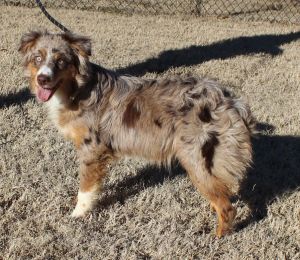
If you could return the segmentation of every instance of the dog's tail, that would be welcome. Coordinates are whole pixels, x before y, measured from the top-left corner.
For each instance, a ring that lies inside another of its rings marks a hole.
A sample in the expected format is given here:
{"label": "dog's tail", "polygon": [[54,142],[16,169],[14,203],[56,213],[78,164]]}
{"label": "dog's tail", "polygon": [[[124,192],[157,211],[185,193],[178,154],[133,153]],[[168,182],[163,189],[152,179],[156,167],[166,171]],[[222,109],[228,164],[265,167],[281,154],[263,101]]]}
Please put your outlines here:
{"label": "dog's tail", "polygon": [[241,98],[234,98],[233,101],[234,104],[233,105],[238,112],[239,114],[242,118],[251,135],[253,135],[257,134],[257,125],[256,127],[257,122],[253,115],[252,115],[250,107],[248,103],[244,100]]}

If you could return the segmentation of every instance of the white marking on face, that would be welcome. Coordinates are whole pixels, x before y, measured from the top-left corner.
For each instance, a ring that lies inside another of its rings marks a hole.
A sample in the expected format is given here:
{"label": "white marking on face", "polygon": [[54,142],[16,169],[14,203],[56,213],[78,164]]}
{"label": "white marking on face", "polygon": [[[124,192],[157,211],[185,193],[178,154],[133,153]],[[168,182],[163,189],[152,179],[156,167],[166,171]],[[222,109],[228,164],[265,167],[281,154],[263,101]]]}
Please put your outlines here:
{"label": "white marking on face", "polygon": [[53,76],[53,70],[47,66],[45,65],[43,65],[43,67],[42,65],[38,71],[37,75],[45,75],[51,77]]}
{"label": "white marking on face", "polygon": [[94,189],[88,192],[83,192],[79,191],[78,194],[78,200],[75,208],[71,216],[74,217],[82,217],[86,215],[93,207],[95,200],[96,202],[98,191],[97,189]]}

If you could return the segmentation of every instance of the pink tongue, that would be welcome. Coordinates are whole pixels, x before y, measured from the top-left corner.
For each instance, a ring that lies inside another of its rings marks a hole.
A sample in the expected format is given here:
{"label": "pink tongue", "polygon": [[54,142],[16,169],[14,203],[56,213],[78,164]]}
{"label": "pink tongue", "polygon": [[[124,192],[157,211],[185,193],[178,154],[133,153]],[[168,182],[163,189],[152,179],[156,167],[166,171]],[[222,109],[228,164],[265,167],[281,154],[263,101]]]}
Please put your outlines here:
{"label": "pink tongue", "polygon": [[53,90],[49,89],[45,89],[41,87],[38,87],[37,95],[40,100],[44,102],[48,101],[52,95],[53,94]]}

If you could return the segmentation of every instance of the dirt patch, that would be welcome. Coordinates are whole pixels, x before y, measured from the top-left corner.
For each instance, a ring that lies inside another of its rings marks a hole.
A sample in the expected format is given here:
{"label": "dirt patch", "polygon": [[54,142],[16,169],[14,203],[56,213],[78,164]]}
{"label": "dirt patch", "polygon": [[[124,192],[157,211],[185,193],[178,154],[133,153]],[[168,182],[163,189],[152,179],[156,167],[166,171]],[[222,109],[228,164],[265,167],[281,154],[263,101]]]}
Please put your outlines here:
{"label": "dirt patch", "polygon": [[196,191],[181,169],[175,167],[171,173],[149,166],[138,160],[126,160],[113,167],[107,179],[96,210],[83,220],[73,220],[69,216],[74,206],[78,180],[76,155],[71,144],[63,140],[46,118],[45,109],[32,98],[26,89],[27,84],[22,76],[21,60],[16,50],[21,35],[31,29],[44,28],[56,30],[37,9],[1,6],[0,49],[0,217],[0,258],[9,259],[71,259],[181,259],[185,258],[216,259],[298,259],[300,247],[300,221],[299,217],[300,185],[300,125],[299,121],[300,45],[300,27],[275,25],[263,23],[236,23],[231,21],[157,16],[120,16],[95,12],[68,10],[50,10],[58,19],[75,32],[90,36],[93,40],[93,61],[106,67],[144,77],[160,77],[172,74],[196,74],[218,79],[238,94],[248,99],[262,131],[261,137],[254,140],[255,157],[253,167],[239,197],[233,201],[238,209],[236,232],[220,240],[215,239],[214,230],[216,222],[207,202]]}

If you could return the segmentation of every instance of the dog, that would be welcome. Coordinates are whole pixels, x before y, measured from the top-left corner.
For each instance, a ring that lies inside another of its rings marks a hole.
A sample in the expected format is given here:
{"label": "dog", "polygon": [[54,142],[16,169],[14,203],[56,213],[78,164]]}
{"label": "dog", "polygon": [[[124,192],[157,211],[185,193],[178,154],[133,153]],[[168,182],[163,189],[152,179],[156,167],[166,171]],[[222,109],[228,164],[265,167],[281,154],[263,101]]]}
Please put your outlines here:
{"label": "dog", "polygon": [[80,163],[79,169],[80,181],[76,207],[72,213],[72,217],[82,217],[92,210],[95,203],[109,164],[124,156],[141,157],[159,165],[170,166],[173,159],[179,161],[196,187],[210,202],[212,210],[216,212],[218,219],[216,234],[219,238],[232,230],[236,209],[231,205],[230,197],[238,191],[241,181],[245,178],[248,167],[251,166],[252,156],[251,136],[255,129],[255,121],[248,104],[235,96],[215,81],[204,78],[188,76],[184,77],[175,76],[161,79],[143,79],[131,76],[120,75],[90,62],[91,42],[89,38],[69,33],[53,34],[48,32],[33,31],[23,35],[19,48],[24,60],[25,74],[29,78],[31,90],[39,102],[46,104],[52,122],[65,137],[73,142],[77,150]]}

